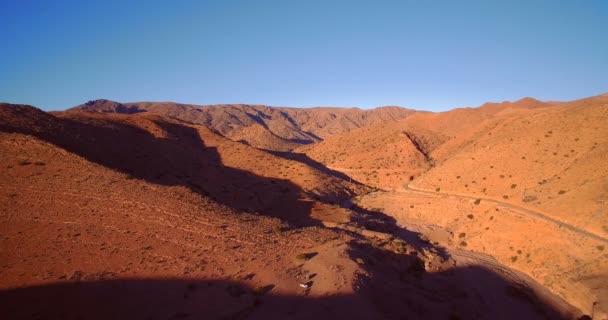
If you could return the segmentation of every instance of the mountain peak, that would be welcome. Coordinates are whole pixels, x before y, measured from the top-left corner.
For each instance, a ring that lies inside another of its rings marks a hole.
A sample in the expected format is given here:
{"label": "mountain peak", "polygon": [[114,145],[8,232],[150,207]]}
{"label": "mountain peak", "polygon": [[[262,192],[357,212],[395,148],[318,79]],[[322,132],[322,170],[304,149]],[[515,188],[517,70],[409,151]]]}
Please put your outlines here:
{"label": "mountain peak", "polygon": [[110,113],[133,114],[147,111],[142,109],[135,105],[131,106],[126,105],[115,101],[104,99],[97,99],[95,100],[90,100],[85,103],[69,109],[66,111],[84,111],[97,112]]}

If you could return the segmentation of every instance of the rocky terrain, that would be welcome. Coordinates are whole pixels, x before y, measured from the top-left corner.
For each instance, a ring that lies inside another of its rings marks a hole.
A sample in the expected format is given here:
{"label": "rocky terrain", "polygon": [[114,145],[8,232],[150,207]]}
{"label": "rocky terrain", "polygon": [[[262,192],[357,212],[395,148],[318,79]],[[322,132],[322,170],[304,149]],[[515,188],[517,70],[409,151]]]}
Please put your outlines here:
{"label": "rocky terrain", "polygon": [[329,108],[298,109],[248,105],[195,106],[172,103],[121,103],[98,99],[62,112],[46,113],[32,106],[0,104],[0,313],[11,319],[63,318],[247,319],[251,318],[472,319],[605,319],[608,314],[608,267],[606,201],[608,196],[607,145],[608,95],[564,103],[525,99],[433,114],[389,106],[372,110]]}
{"label": "rocky terrain", "polygon": [[307,108],[288,108],[238,104],[234,105],[216,105],[204,106],[181,104],[167,102],[157,103],[151,102],[121,103],[103,100],[93,100],[70,109],[68,111],[82,110],[96,112],[134,114],[132,113],[148,112],[171,117],[195,124],[204,125],[217,131],[221,134],[234,140],[244,142],[258,148],[276,151],[290,151],[299,146],[318,142],[332,135],[371,125],[404,118],[416,111],[398,107],[384,107],[371,110],[363,110],[356,108],[333,108],[329,107]]}

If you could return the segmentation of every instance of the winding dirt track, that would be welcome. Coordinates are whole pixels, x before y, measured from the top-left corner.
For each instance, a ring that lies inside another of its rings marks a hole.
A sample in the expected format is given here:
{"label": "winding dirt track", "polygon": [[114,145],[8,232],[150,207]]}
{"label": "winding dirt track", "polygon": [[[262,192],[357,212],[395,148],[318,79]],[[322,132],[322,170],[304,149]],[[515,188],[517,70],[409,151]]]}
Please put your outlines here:
{"label": "winding dirt track", "polygon": [[[579,235],[593,239],[608,244],[608,238],[603,237],[550,217],[545,214],[526,208],[515,205],[490,198],[456,193],[436,192],[438,191],[424,189],[412,186],[404,182],[402,190],[395,190],[403,192],[403,191],[416,192],[429,195],[437,195],[458,197],[464,199],[475,200],[480,199],[484,201],[494,203],[503,207],[510,209],[515,212],[525,216],[531,217],[555,224],[559,227],[567,229]],[[345,173],[363,171],[370,171],[368,170],[364,170],[344,168],[334,167],[329,167],[327,168]],[[380,169],[376,171],[397,171],[393,169]]]}
{"label": "winding dirt track", "polygon": [[579,235],[603,242],[608,244],[608,239],[601,236],[579,228],[550,217],[542,213],[501,201],[490,198],[454,193],[439,192],[415,187],[408,184],[404,184],[404,190],[412,192],[416,192],[424,194],[438,195],[458,197],[464,199],[475,200],[480,199],[484,201],[493,203],[512,210],[512,211],[525,216],[531,217],[555,224],[562,228],[567,229]]}

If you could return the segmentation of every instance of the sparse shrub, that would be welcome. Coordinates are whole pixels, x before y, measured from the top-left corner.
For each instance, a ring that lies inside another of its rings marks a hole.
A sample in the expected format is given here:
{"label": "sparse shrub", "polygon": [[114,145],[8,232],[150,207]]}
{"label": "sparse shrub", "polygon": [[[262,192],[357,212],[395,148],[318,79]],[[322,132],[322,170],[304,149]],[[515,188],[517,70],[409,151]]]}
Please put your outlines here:
{"label": "sparse shrub", "polygon": [[409,177],[409,180],[412,181],[414,180],[414,176],[413,175]]}
{"label": "sparse shrub", "polygon": [[[258,286],[253,288],[251,293],[255,296],[260,296],[265,294],[269,292],[275,286],[271,285],[266,285],[268,286]],[[259,303],[257,299],[255,303]]]}
{"label": "sparse shrub", "polygon": [[537,200],[537,197],[532,195],[529,195],[522,198],[523,203],[524,202],[531,202]]}
{"label": "sparse shrub", "polygon": [[600,251],[603,251],[604,250],[604,246],[603,245],[599,245],[595,247]]}
{"label": "sparse shrub", "polygon": [[469,214],[468,213],[467,218],[472,219],[474,218],[474,215],[473,214]]}
{"label": "sparse shrub", "polygon": [[463,238],[466,237],[466,233],[460,233],[459,236],[459,238]]}
{"label": "sparse shrub", "polygon": [[503,199],[507,199],[510,197],[507,195],[503,195],[503,197],[502,195]]}
{"label": "sparse shrub", "polygon": [[560,195],[564,194],[567,192],[563,190],[561,190],[557,193]]}
{"label": "sparse shrub", "polygon": [[512,184],[511,187],[511,189],[513,189],[517,187],[517,184]]}
{"label": "sparse shrub", "polygon": [[281,234],[282,230],[282,227],[279,225],[274,225],[272,228],[273,233],[277,235]]}
{"label": "sparse shrub", "polygon": [[475,205],[479,205],[481,201],[481,199],[476,199],[474,202]]}
{"label": "sparse shrub", "polygon": [[465,247],[469,244],[466,243],[468,242],[462,241],[459,243],[460,246]]}
{"label": "sparse shrub", "polygon": [[512,255],[511,260],[513,263],[517,261],[518,257],[517,256],[513,256]]}
{"label": "sparse shrub", "polygon": [[30,161],[26,160],[22,160],[21,162],[20,160],[18,164],[22,166],[30,165],[31,163]]}
{"label": "sparse shrub", "polygon": [[437,187],[435,191],[438,192],[441,190],[439,187],[438,188]]}
{"label": "sparse shrub", "polygon": [[297,255],[296,254],[296,259],[300,261],[305,261],[309,260],[317,254],[311,253],[301,253]]}
{"label": "sparse shrub", "polygon": [[405,247],[403,243],[399,241],[395,241],[394,240],[393,245],[396,251],[400,253],[404,253],[405,251]]}
{"label": "sparse shrub", "polygon": [[38,166],[43,166],[46,164],[43,162],[38,161],[38,162],[33,163]]}
{"label": "sparse shrub", "polygon": [[457,179],[460,179],[462,177],[460,176],[456,176]]}

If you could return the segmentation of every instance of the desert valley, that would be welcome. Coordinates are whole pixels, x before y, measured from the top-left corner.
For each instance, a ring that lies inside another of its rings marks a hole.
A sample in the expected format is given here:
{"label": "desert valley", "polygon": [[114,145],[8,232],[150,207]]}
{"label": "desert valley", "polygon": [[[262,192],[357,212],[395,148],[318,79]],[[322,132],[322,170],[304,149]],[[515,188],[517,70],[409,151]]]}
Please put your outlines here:
{"label": "desert valley", "polygon": [[437,113],[390,106],[367,110],[355,108],[293,108],[258,105],[217,105],[203,106],[163,102],[122,103],[98,99],[61,111],[46,112],[29,105],[0,104],[0,317],[6,319],[570,319],[608,319],[608,94],[565,102],[544,102],[529,98]]}

